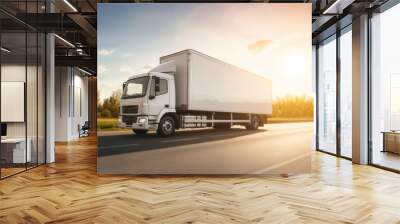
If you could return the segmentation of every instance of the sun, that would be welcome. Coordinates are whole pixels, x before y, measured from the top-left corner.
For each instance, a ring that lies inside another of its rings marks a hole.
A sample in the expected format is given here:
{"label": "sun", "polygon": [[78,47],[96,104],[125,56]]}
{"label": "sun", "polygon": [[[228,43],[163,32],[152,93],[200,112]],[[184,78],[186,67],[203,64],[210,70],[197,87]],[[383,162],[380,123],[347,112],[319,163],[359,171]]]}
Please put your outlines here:
{"label": "sun", "polygon": [[300,54],[296,53],[292,53],[287,56],[285,62],[285,70],[288,74],[289,75],[293,75],[304,74],[304,71],[306,71],[308,61],[306,57]]}

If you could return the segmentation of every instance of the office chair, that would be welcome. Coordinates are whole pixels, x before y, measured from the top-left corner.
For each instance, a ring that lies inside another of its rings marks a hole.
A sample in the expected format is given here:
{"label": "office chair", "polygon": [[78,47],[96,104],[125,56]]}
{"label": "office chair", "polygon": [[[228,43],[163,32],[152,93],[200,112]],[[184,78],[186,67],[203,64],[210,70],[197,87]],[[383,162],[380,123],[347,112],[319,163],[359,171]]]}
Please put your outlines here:
{"label": "office chair", "polygon": [[79,138],[84,137],[90,136],[89,135],[90,125],[89,121],[85,121],[84,125],[83,126],[79,128]]}

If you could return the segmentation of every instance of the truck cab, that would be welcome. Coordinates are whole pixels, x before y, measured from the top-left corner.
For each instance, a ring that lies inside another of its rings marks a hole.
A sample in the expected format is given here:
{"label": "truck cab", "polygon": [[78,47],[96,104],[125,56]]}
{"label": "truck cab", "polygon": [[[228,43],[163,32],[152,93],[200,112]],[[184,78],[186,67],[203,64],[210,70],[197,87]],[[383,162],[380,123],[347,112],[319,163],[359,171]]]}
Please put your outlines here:
{"label": "truck cab", "polygon": [[[129,78],[123,85],[123,89],[120,104],[119,126],[123,128],[131,128],[137,135],[145,134],[150,130],[156,130],[159,132],[159,124],[162,117],[168,113],[175,113],[175,92],[174,69],[165,69],[165,64],[161,64],[147,73],[136,75]],[[167,122],[165,133],[159,133],[162,135],[168,135],[176,129],[170,126],[176,124],[173,120],[171,124]]]}

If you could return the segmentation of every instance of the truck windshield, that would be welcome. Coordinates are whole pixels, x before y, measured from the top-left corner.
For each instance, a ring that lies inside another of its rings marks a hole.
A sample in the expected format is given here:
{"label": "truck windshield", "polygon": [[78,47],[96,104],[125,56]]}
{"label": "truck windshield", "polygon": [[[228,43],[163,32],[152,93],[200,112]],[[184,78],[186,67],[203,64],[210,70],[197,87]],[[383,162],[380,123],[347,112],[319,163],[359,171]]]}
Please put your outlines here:
{"label": "truck windshield", "polygon": [[129,80],[126,84],[124,89],[122,97],[124,98],[128,98],[143,97],[146,93],[147,88],[148,84],[149,77],[147,76],[143,77],[141,77]]}

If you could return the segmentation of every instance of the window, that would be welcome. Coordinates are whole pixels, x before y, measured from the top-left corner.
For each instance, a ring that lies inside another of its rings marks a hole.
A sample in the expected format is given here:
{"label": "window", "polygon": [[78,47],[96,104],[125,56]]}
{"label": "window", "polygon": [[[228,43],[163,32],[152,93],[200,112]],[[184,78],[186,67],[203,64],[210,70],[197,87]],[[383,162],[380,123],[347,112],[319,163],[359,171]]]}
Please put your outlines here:
{"label": "window", "polygon": [[352,158],[352,26],[350,25],[339,31],[340,36],[333,35],[319,44],[317,53],[318,77],[318,87],[317,85],[318,100],[317,109],[318,121],[317,125],[318,129],[318,149],[330,153],[347,158]]}
{"label": "window", "polygon": [[[164,94],[168,92],[168,80],[164,79],[159,79],[158,91],[157,91],[156,92],[156,95],[160,95]],[[156,89],[157,90],[157,85],[156,84]],[[157,82],[155,83],[157,84]]]}
{"label": "window", "polygon": [[124,98],[128,98],[143,97],[146,93],[149,77],[147,76],[143,77],[141,77],[129,80],[124,86],[123,95],[122,97]]}
{"label": "window", "polygon": [[340,154],[345,157],[352,158],[352,36],[351,25],[348,31],[343,31],[340,37],[340,137]]}
{"label": "window", "polygon": [[143,84],[133,83],[128,83],[126,89],[126,95],[132,96],[135,95],[139,95],[143,94],[143,88],[144,90]]}
{"label": "window", "polygon": [[399,98],[400,94],[400,74],[391,74],[391,78],[390,85],[391,85],[390,92],[390,128],[391,130],[400,131],[400,102]]}
{"label": "window", "polygon": [[374,14],[371,20],[371,36],[372,45],[371,64],[372,68],[371,77],[371,100],[370,98],[371,110],[370,117],[371,123],[370,127],[372,146],[369,156],[372,164],[396,170],[400,170],[400,132],[391,132],[400,130],[400,105],[399,101],[400,89],[400,65],[398,57],[400,50],[400,32],[396,28],[400,19],[400,3],[381,13]]}
{"label": "window", "polygon": [[159,78],[154,76],[152,79],[151,83],[150,92],[150,96],[155,96],[162,95],[168,92],[168,80]]}
{"label": "window", "polygon": [[332,153],[336,153],[336,41],[335,36],[329,39],[324,43],[320,44],[318,50],[318,98],[319,101],[318,106],[318,149],[328,152]]}

